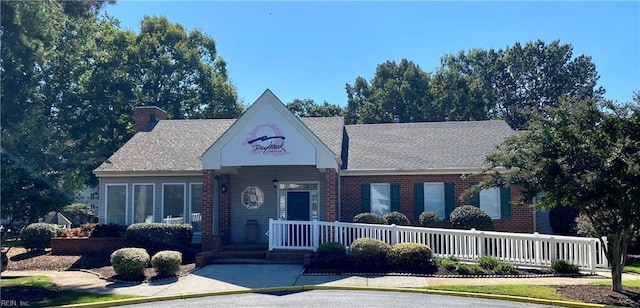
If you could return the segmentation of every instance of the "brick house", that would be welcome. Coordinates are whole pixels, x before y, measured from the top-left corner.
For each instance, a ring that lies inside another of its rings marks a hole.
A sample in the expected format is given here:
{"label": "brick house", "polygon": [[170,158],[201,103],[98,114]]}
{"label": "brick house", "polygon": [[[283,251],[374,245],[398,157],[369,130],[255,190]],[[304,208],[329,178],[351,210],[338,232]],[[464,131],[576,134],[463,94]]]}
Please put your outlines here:
{"label": "brick house", "polygon": [[517,134],[503,121],[440,122],[345,125],[342,117],[297,118],[293,115],[271,91],[267,90],[237,119],[167,120],[166,112],[157,107],[136,107],[135,112],[137,133],[94,171],[99,180],[99,219],[101,223],[129,224],[143,222],[191,223],[194,228],[194,242],[201,242],[203,251],[213,250],[226,243],[267,242],[268,219],[349,221],[360,212],[385,213],[396,210],[402,212],[414,222],[421,211],[431,210],[446,218],[456,205],[471,204],[478,206],[491,215],[498,231],[534,232],[534,214],[529,206],[511,206],[512,202],[520,197],[520,191],[504,188],[486,189],[470,200],[460,200],[461,193],[480,180],[484,160],[506,137]]}

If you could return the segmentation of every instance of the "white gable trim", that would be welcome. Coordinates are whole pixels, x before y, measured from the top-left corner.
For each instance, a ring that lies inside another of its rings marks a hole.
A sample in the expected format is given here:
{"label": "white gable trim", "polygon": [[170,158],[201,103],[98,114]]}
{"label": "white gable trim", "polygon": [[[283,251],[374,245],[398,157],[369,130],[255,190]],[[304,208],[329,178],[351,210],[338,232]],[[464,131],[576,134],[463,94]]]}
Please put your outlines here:
{"label": "white gable trim", "polygon": [[313,132],[288,110],[284,104],[269,90],[267,89],[246,111],[242,116],[205,151],[201,157],[202,165],[203,169],[220,169],[224,167],[239,167],[222,165],[223,159],[222,155],[224,147],[236,137],[247,126],[252,124],[252,122],[266,106],[270,106],[312,146],[315,150],[315,164],[317,168],[331,168],[338,170],[339,166],[338,163],[339,155],[331,151]]}

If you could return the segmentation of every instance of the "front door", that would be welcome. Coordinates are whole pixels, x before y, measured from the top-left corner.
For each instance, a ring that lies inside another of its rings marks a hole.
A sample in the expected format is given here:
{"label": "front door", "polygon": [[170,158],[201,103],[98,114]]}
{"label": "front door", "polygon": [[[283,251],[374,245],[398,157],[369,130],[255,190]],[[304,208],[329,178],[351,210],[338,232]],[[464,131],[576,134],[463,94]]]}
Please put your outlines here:
{"label": "front door", "polygon": [[308,192],[291,191],[287,193],[287,220],[295,220],[310,221],[310,193]]}

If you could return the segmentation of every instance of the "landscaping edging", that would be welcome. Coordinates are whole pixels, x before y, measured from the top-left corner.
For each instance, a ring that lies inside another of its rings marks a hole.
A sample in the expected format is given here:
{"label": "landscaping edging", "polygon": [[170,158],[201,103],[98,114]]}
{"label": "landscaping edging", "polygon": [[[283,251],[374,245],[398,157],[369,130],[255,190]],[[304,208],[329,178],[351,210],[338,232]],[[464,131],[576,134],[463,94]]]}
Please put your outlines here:
{"label": "landscaping edging", "polygon": [[57,238],[51,238],[51,244],[52,254],[56,254],[60,255],[67,254],[100,253],[111,253],[116,250],[124,247],[125,237],[79,237],[63,238],[59,237]]}
{"label": "landscaping edging", "polygon": [[305,271],[301,274],[304,276],[412,276],[438,278],[534,278],[557,277],[575,277],[598,276],[597,274],[584,273],[564,274],[559,273],[537,274],[515,275],[498,275],[494,274],[480,275],[439,274],[409,273],[411,272],[389,272],[385,273],[373,272],[369,273],[355,272],[333,273],[329,272],[309,273]]}

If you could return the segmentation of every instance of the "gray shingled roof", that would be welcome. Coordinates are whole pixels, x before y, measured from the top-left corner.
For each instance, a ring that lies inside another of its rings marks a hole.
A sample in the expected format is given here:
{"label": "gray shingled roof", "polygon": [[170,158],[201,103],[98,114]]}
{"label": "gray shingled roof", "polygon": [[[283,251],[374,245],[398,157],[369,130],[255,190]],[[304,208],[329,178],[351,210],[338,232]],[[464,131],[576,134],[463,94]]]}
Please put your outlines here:
{"label": "gray shingled roof", "polygon": [[346,126],[349,142],[348,170],[414,170],[437,169],[474,169],[483,167],[485,157],[495,151],[496,147],[508,137],[517,133],[513,130],[503,121],[462,121],[454,122],[400,123],[351,125]]}
{"label": "gray shingled roof", "polygon": [[[202,120],[160,120],[152,131],[137,133],[105,162],[95,169],[96,172],[128,172],[151,171],[198,171],[203,169],[199,157],[237,120],[233,119],[204,119]],[[329,118],[301,118],[302,122],[328,146],[330,150],[337,154],[341,151],[343,119],[339,117],[331,117]]]}

